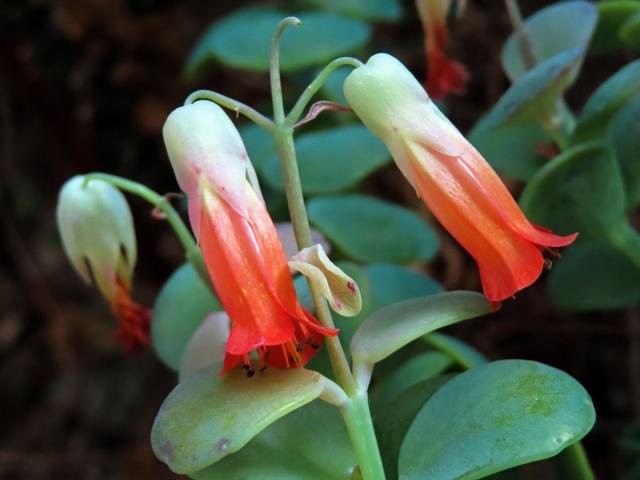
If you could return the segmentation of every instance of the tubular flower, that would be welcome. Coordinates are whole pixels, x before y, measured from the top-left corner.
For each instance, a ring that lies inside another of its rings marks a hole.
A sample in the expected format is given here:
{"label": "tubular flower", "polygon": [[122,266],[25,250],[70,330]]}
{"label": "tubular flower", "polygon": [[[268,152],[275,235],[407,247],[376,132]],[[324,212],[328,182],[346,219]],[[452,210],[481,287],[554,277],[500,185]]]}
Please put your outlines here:
{"label": "tubular flower", "polygon": [[190,220],[200,244],[213,285],[231,321],[231,325],[222,374],[241,363],[251,377],[254,373],[249,353],[256,350],[260,367],[268,365],[280,368],[299,367],[307,363],[322,343],[324,336],[337,334],[337,330],[324,328],[298,301],[284,251],[275,227],[255,186],[247,180],[248,169],[252,168],[242,141],[233,124],[219,106],[207,101],[202,101],[179,108],[171,113],[163,128],[165,144],[180,187],[188,195]]}
{"label": "tubular flower", "polygon": [[136,303],[130,297],[132,276],[137,254],[135,234],[131,213],[125,198],[120,191],[111,185],[100,180],[92,180],[87,183],[84,176],[75,176],[66,182],[59,194],[57,209],[57,222],[65,251],[72,264],[83,279],[90,284],[93,280],[109,304],[120,325],[114,336],[122,345],[124,350],[130,352],[149,346],[151,311]]}
{"label": "tubular flower", "polygon": [[[459,63],[447,57],[445,51],[449,41],[449,34],[447,24],[447,17],[453,0],[415,0],[425,34],[425,48],[427,59],[427,80],[425,88],[434,100],[441,100],[450,94],[463,94],[469,75],[465,68]],[[466,2],[459,0],[456,5],[457,13],[462,11]]]}
{"label": "tubular flower", "polygon": [[479,153],[435,106],[413,75],[394,57],[379,53],[370,58],[367,64],[356,69],[347,77],[344,86],[346,98],[355,112],[374,133],[385,142],[399,168],[437,219],[477,262],[485,295],[491,302],[500,302],[533,283],[539,276],[545,264],[543,252],[572,243],[577,234],[560,236],[530,223],[498,176]]}

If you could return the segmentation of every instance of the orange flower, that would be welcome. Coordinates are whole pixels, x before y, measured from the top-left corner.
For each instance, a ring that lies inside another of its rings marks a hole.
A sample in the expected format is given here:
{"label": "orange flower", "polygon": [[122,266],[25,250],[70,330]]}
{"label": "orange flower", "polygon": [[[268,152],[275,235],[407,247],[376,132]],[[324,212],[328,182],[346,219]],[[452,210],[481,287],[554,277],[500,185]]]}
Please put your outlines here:
{"label": "orange flower", "polygon": [[197,234],[209,273],[216,291],[231,321],[231,327],[222,374],[241,363],[251,377],[254,373],[250,352],[257,351],[259,367],[268,365],[280,368],[299,367],[305,365],[316,352],[326,335],[337,335],[337,330],[325,328],[299,304],[283,248],[273,223],[256,189],[247,179],[247,169],[251,168],[245,148],[235,127],[219,106],[207,101],[201,101],[176,109],[167,119],[163,131],[166,146],[180,186],[188,194],[191,223]]}
{"label": "orange flower", "polygon": [[529,222],[498,176],[480,154],[437,108],[410,72],[395,58],[385,54],[373,55],[365,65],[354,70],[346,80],[344,86],[345,94],[353,110],[372,131],[385,142],[402,172],[434,215],[449,232],[474,258],[478,264],[485,296],[492,302],[500,302],[533,283],[541,274],[545,261],[542,253],[549,248],[561,247],[572,243],[578,234],[559,236]]}
{"label": "orange flower", "polygon": [[125,351],[132,352],[148,346],[150,339],[151,310],[136,303],[130,298],[131,282],[137,254],[135,234],[131,213],[125,198],[120,191],[111,185],[100,180],[93,180],[86,182],[84,176],[76,176],[66,182],[60,192],[57,207],[57,220],[65,251],[71,262],[82,278],[89,283],[94,281],[109,304],[120,325],[115,335]]}
{"label": "orange flower", "polygon": [[[427,81],[425,87],[432,98],[440,101],[450,94],[463,94],[469,75],[465,68],[459,63],[447,57],[445,51],[449,41],[449,34],[447,24],[447,17],[453,0],[415,0],[425,34],[425,48],[427,59]],[[465,2],[459,0],[456,5],[458,14],[463,10]]]}

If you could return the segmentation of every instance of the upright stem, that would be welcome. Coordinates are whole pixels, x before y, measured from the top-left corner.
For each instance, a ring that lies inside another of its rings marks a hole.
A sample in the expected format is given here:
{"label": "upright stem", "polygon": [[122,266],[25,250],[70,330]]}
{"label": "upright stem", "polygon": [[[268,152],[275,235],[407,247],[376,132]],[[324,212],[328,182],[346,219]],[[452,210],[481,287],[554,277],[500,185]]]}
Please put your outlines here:
{"label": "upright stem", "polygon": [[533,68],[536,64],[536,60],[531,41],[528,34],[524,28],[522,17],[517,0],[505,0],[506,7],[508,12],[510,21],[514,30],[514,31],[523,62],[527,70]]}
{"label": "upright stem", "polygon": [[595,480],[596,478],[593,472],[589,461],[583,446],[581,442],[578,442],[564,449],[559,458],[560,464],[564,474],[563,478],[569,478],[573,480]]}
{"label": "upright stem", "polygon": [[190,262],[205,284],[212,289],[209,276],[203,260],[201,252],[189,230],[184,223],[177,212],[166,198],[142,184],[113,175],[101,173],[90,173],[85,176],[85,183],[94,180],[101,180],[110,184],[120,189],[134,194],[149,202],[161,211],[173,229],[184,248],[186,258]]}
{"label": "upright stem", "polygon": [[[291,24],[299,25],[300,21],[294,17],[289,17],[280,22],[274,35],[272,46],[270,71],[275,127],[273,131],[274,141],[280,160],[291,219],[298,248],[302,249],[311,245],[311,233],[304,201],[295,150],[292,126],[288,124],[285,117],[279,67],[279,48],[280,38],[285,28]],[[359,465],[363,480],[384,480],[384,472],[368,405],[367,392],[358,390],[338,336],[326,338],[326,346],[337,381],[349,398],[340,409],[348,431]],[[323,326],[334,328],[334,323],[328,306],[321,293],[312,283],[308,282],[318,318]]]}

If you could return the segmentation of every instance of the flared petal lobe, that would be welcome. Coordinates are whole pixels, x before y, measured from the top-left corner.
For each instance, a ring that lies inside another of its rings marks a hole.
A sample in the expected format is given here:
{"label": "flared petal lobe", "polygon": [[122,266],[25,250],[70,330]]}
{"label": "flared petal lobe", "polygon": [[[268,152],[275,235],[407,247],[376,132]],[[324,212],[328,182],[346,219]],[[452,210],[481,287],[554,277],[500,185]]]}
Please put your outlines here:
{"label": "flared petal lobe", "polygon": [[[191,226],[199,231],[199,241],[207,268],[216,291],[230,319],[231,325],[222,374],[242,363],[248,374],[253,375],[255,361],[260,369],[267,365],[280,368],[301,367],[315,354],[326,335],[337,335],[337,330],[325,328],[299,304],[284,251],[275,227],[262,201],[246,177],[248,157],[235,127],[218,106],[210,102],[198,102],[180,108],[170,115],[163,130],[168,153],[180,185],[188,196]],[[257,351],[258,359],[251,359],[250,353]],[[242,176],[238,182],[238,171]]]}
{"label": "flared petal lobe", "polygon": [[366,65],[355,70],[345,81],[345,94],[354,111],[387,145],[402,171],[437,219],[477,262],[485,295],[491,302],[500,302],[533,283],[540,275],[545,262],[542,252],[548,247],[552,248],[566,246],[574,240],[577,235],[559,236],[529,222],[501,180],[482,156],[442,114],[426,95],[418,96],[419,83],[401,63],[388,55],[381,54],[373,56]]}

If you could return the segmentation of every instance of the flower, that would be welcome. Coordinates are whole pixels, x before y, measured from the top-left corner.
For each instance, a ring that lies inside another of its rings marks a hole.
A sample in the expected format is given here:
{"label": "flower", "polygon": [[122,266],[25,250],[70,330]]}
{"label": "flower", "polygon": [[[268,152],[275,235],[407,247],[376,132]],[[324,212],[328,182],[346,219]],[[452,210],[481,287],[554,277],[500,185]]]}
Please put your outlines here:
{"label": "flower", "polygon": [[355,69],[344,82],[344,91],[349,104],[365,124],[386,144],[399,168],[437,219],[477,262],[485,295],[491,302],[500,302],[533,283],[539,276],[545,264],[542,252],[549,247],[561,247],[572,243],[577,234],[560,236],[530,223],[498,176],[480,154],[435,106],[413,75],[395,58],[386,54],[377,54],[370,58],[367,64]]}
{"label": "flower", "polygon": [[[425,87],[432,98],[440,101],[450,94],[463,94],[469,75],[465,68],[459,63],[447,57],[444,53],[449,41],[449,34],[447,24],[447,17],[453,0],[415,0],[425,34],[425,48],[428,68],[426,85]],[[465,2],[458,0],[455,13],[460,14],[464,9]]]}
{"label": "flower", "polygon": [[259,358],[258,365],[285,368],[303,366],[313,357],[323,340],[324,336],[337,334],[337,330],[323,327],[298,301],[284,251],[274,225],[259,194],[259,189],[247,180],[247,172],[251,165],[239,134],[226,114],[215,104],[204,100],[178,108],[170,114],[163,128],[165,144],[180,187],[188,195],[190,220],[200,244],[213,285],[231,321],[231,325],[222,374],[241,363],[250,377],[255,373],[249,353],[255,350]]}
{"label": "flower", "polygon": [[88,283],[94,281],[104,297],[110,304],[112,310],[120,325],[114,336],[121,342],[125,351],[135,351],[149,345],[151,314],[150,310],[132,301],[130,295],[133,271],[137,255],[135,233],[131,213],[126,200],[120,191],[108,183],[100,180],[88,180],[83,176],[75,176],[67,181],[60,190],[57,207],[57,221],[66,254],[80,276]]}

